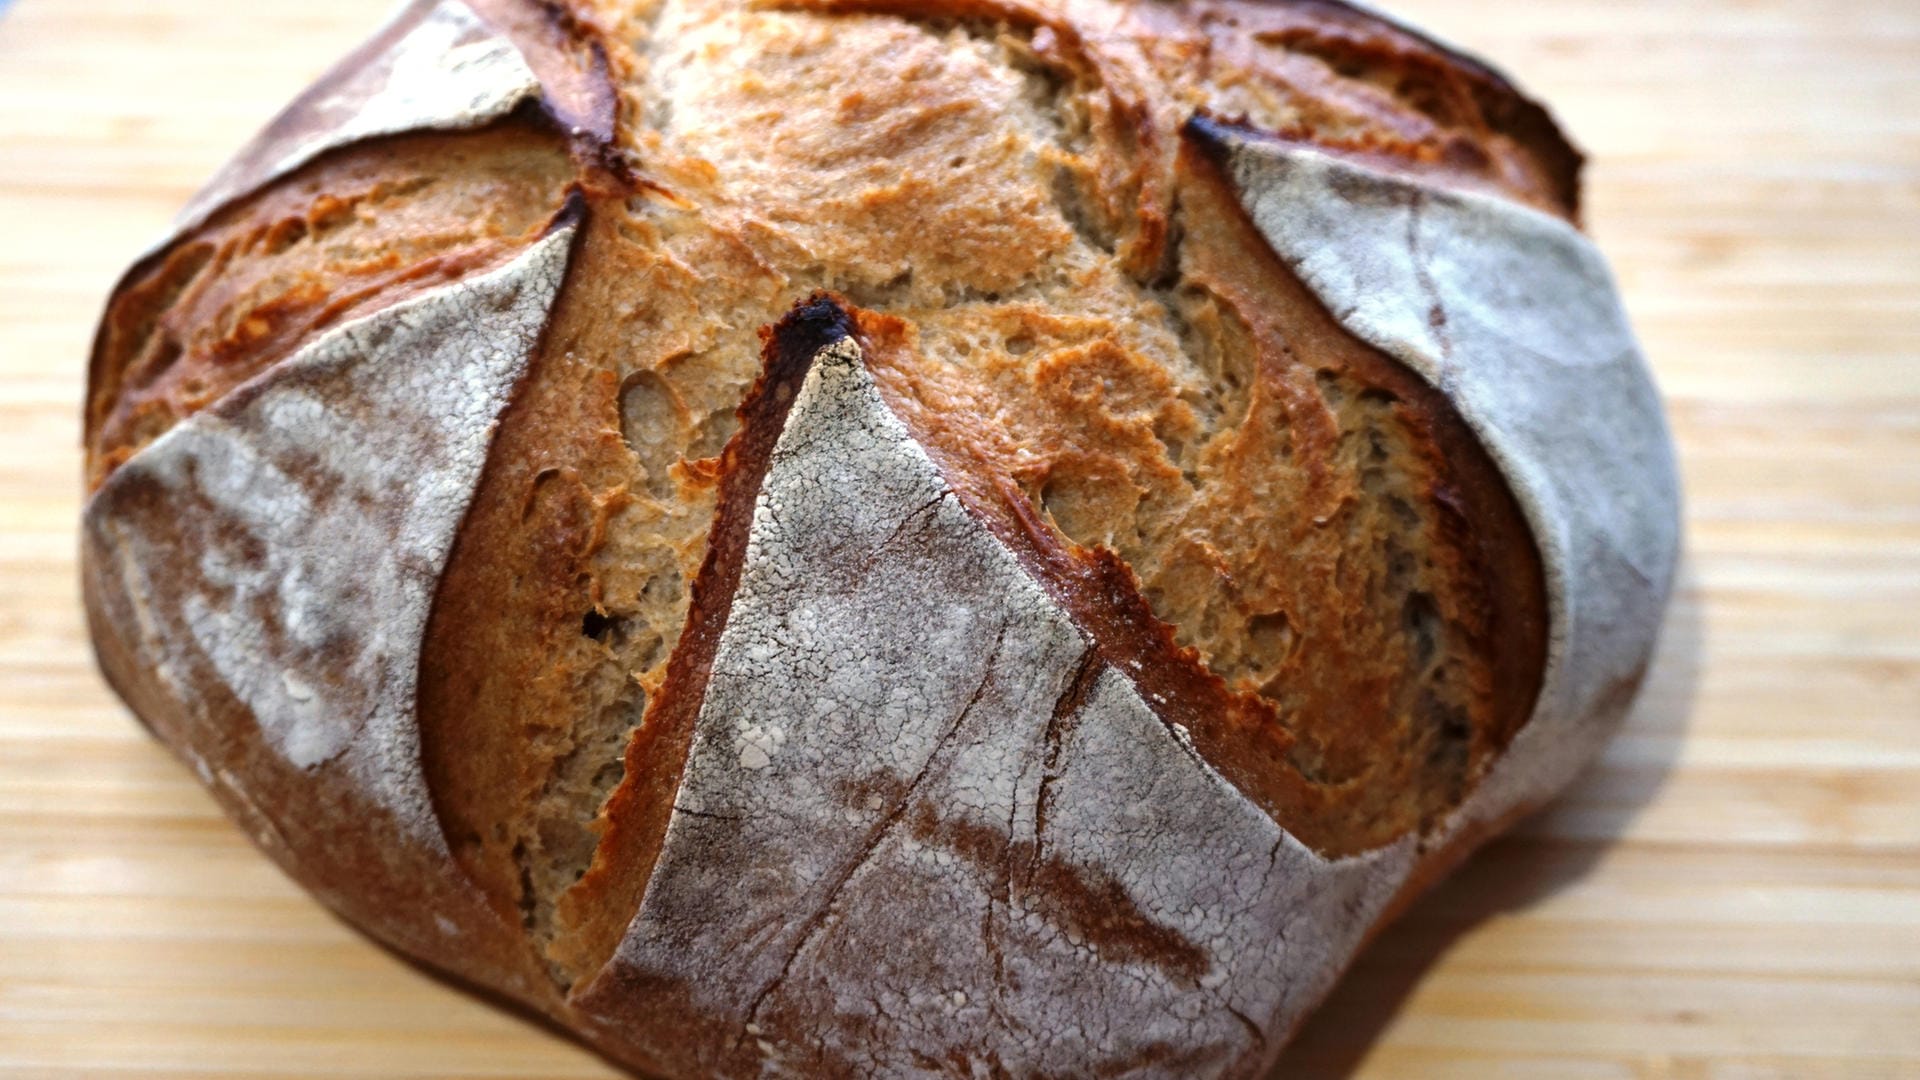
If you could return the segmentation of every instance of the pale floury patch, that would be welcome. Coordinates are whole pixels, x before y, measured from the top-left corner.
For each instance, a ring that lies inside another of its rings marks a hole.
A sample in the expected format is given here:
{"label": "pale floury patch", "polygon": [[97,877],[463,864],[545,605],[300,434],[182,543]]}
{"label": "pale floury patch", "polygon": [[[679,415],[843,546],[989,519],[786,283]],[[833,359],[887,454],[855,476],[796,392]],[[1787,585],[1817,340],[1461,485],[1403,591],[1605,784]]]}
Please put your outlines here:
{"label": "pale floury patch", "polygon": [[[1129,679],[1101,665],[1080,630],[951,492],[930,460],[884,403],[851,341],[821,352],[793,406],[756,504],[740,582],[716,656],[663,853],[613,969],[681,983],[707,1014],[732,1018],[743,1038],[806,1018],[832,1057],[875,1075],[915,1074],[912,1054],[997,1062],[1017,1075],[1072,1075],[1094,1063],[1154,1059],[1156,1044],[1189,1048],[1137,1075],[1215,1074],[1264,1052],[1264,1032],[1279,1031],[1317,997],[1409,865],[1412,845],[1331,864],[1302,847],[1205,764],[1145,705]],[[774,1041],[752,1036],[769,1075],[806,1069]],[[674,1061],[687,1046],[660,1047]]]}
{"label": "pale floury patch", "polygon": [[216,730],[214,694],[231,696],[247,707],[266,742],[298,768],[342,760],[366,793],[440,844],[421,776],[415,702],[417,671],[431,600],[480,475],[498,416],[526,371],[565,271],[573,227],[558,228],[505,266],[340,326],[165,433],[113,474],[87,506],[87,531],[118,578],[98,595],[130,616],[140,657],[198,722]]}
{"label": "pale floury patch", "polygon": [[1548,668],[1535,712],[1465,814],[1482,818],[1548,798],[1590,761],[1621,718],[1649,658],[1671,586],[1680,539],[1678,472],[1657,391],[1631,332],[1604,259],[1588,239],[1562,220],[1493,196],[1437,189],[1284,143],[1224,132],[1241,201],[1272,248],[1354,336],[1396,358],[1444,392],[1488,449],[1528,517],[1547,577],[1550,624]]}

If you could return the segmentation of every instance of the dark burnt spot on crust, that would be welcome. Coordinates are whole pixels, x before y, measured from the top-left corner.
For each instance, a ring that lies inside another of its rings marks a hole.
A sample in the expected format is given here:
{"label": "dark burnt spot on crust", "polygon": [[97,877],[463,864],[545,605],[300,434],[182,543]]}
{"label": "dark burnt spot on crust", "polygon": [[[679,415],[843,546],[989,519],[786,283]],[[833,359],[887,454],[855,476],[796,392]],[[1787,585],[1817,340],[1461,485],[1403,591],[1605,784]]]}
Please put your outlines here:
{"label": "dark burnt spot on crust", "polygon": [[767,351],[768,372],[793,368],[805,369],[820,350],[854,335],[854,322],[847,310],[831,294],[818,293],[793,305],[793,309],[776,325],[762,331],[762,339]]}
{"label": "dark burnt spot on crust", "polygon": [[[564,229],[576,227],[583,223],[588,215],[588,200],[577,184],[568,188],[565,201],[539,235],[544,238]],[[576,236],[575,245],[580,242]]]}
{"label": "dark burnt spot on crust", "polygon": [[1186,121],[1181,132],[1190,147],[1196,150],[1217,167],[1224,168],[1228,165],[1232,136],[1236,133],[1253,133],[1254,129],[1246,125],[1215,117],[1201,109]]}

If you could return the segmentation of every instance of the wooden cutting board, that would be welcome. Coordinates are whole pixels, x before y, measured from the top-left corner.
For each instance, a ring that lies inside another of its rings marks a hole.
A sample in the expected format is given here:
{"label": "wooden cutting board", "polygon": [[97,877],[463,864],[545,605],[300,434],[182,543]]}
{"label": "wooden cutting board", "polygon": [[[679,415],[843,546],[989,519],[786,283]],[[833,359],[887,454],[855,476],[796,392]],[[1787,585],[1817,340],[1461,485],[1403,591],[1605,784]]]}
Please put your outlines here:
{"label": "wooden cutting board", "polygon": [[[1550,103],[1593,156],[1588,220],[1614,264],[1672,408],[1689,498],[1688,559],[1651,683],[1606,759],[1553,809],[1484,853],[1373,947],[1284,1060],[1284,1075],[1387,1077],[1920,1077],[1920,5],[1911,0],[1402,0],[1411,19],[1495,59]],[[209,173],[287,98],[380,19],[392,1],[0,0],[0,1077],[610,1077],[611,1068],[560,1038],[436,981],[354,935],[281,877],[107,693],[93,670],[76,595],[77,417],[90,326],[111,280]]]}

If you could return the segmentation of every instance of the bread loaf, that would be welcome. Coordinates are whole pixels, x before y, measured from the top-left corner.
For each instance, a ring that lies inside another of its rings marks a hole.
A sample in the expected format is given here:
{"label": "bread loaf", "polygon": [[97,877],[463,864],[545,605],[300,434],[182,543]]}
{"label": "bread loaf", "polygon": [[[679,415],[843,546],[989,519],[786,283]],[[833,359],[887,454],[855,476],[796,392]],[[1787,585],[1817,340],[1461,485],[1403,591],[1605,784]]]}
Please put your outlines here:
{"label": "bread loaf", "polygon": [[1258,1076],[1373,930],[1474,846],[1560,789],[1601,747],[1641,681],[1673,576],[1678,488],[1659,402],[1598,254],[1577,229],[1579,158],[1544,111],[1492,70],[1375,13],[1329,0],[421,0],[305,93],[215,179],[113,292],[95,343],[86,413],[85,595],[107,679],[271,856],[330,907],[401,952],[547,1014],[614,1059],[659,1076]]}

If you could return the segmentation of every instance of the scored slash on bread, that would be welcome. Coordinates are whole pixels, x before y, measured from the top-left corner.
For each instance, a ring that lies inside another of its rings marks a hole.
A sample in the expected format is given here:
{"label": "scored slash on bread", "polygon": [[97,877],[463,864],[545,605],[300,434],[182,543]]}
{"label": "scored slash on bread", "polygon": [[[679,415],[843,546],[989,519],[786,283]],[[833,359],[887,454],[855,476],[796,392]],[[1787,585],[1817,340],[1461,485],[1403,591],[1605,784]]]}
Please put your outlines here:
{"label": "scored slash on bread", "polygon": [[512,263],[336,328],[157,438],[108,477],[88,502],[83,545],[85,591],[103,667],[113,685],[240,815],[257,839],[330,902],[405,950],[443,955],[455,970],[479,978],[443,941],[496,925],[472,884],[447,874],[448,850],[421,774],[415,687],[432,599],[482,469],[495,424],[521,382],[565,273],[578,217],[577,205]]}
{"label": "scored slash on bread", "polygon": [[1575,227],[1578,158],[1543,112],[1487,68],[1343,3],[842,0],[753,6],[717,0],[416,3],[286,112],[182,214],[176,236],[130,270],[104,317],[90,379],[84,583],[107,678],[277,860],[332,907],[403,952],[547,1013],[614,1058],[663,1075],[1256,1075],[1384,918],[1498,827],[1563,786],[1617,725],[1651,653],[1677,550],[1677,483],[1658,401],[1598,254]]}
{"label": "scored slash on bread", "polygon": [[[1230,1069],[1265,1050],[1266,1032],[1316,998],[1414,857],[1413,837],[1365,856],[1327,862],[1289,835],[1206,764],[1183,726],[1165,721],[1079,624],[1029,569],[976,518],[882,398],[852,335],[822,346],[802,371],[761,384],[759,395],[794,395],[750,509],[751,525],[649,887],[611,962],[576,999],[579,1008],[636,1040],[654,1066],[676,1075],[750,1074],[764,1068],[806,1075],[872,1075],[910,1051],[938,1060],[956,1048],[1018,1074],[1070,1075],[1090,1064],[1190,1076]],[[783,325],[775,328],[768,354],[783,354]]]}

